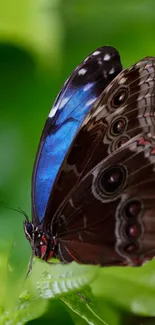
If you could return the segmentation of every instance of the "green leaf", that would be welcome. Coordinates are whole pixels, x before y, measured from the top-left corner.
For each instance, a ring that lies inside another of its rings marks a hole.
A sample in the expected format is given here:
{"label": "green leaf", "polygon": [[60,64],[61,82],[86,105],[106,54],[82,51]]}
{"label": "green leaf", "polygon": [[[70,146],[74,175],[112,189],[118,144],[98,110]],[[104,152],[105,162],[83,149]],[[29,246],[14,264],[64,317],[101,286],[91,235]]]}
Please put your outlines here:
{"label": "green leaf", "polygon": [[[9,324],[13,325],[18,323],[23,324],[27,321],[36,318],[40,316],[44,313],[47,308],[48,299],[59,297],[65,294],[72,292],[76,292],[82,289],[85,285],[89,283],[96,277],[98,268],[94,268],[87,266],[78,265],[75,263],[68,265],[57,264],[53,265],[48,264],[36,258],[35,259],[33,265],[33,270],[25,283],[25,291],[21,294],[18,302],[15,301],[15,306],[17,307],[11,309],[5,308],[5,305],[1,304],[1,308],[3,312],[0,318],[0,324],[3,324],[9,322]],[[18,283],[16,278],[16,285]],[[73,294],[76,296],[76,293]]]}
{"label": "green leaf", "polygon": [[110,302],[120,306],[120,307],[138,314],[147,316],[155,316],[154,300],[155,294],[155,277],[154,273],[155,265],[155,261],[153,261],[148,263],[142,267],[138,268],[123,267],[109,268],[102,268],[99,273],[98,277],[92,285],[92,289],[95,296],[104,298]]}
{"label": "green leaf", "polygon": [[75,293],[71,295],[67,296],[61,297],[61,299],[71,310],[77,314],[82,318],[90,325],[108,325],[99,315],[99,311],[97,307],[97,303],[94,296],[93,296],[91,291],[89,287],[85,287],[80,293],[76,294]]}
{"label": "green leaf", "polygon": [[2,309],[0,315],[0,324],[4,325],[5,324],[13,325],[24,324],[28,321],[38,317],[44,313],[47,308],[47,303],[45,300],[32,298],[25,292],[20,298],[14,309],[6,310],[8,309]]}
{"label": "green leaf", "polygon": [[33,271],[29,278],[30,285],[36,286],[37,291],[39,292],[39,296],[45,299],[53,298],[58,297],[65,293],[66,294],[74,291],[78,291],[86,285],[90,283],[97,275],[98,267],[94,267],[83,265],[79,265],[74,262],[69,265],[55,264],[48,264],[35,258],[35,262],[33,265]]}

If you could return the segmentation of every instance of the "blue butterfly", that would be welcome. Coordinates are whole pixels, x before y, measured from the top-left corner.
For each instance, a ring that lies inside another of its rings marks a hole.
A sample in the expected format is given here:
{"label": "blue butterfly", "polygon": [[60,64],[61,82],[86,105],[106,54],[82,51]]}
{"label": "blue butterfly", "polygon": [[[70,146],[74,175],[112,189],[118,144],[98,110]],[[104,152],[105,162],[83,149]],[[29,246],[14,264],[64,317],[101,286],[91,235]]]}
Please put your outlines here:
{"label": "blue butterfly", "polygon": [[[82,263],[106,265],[133,264],[141,264],[141,253],[136,253],[137,245],[143,226],[137,221],[144,205],[141,198],[133,192],[130,197],[129,190],[126,186],[130,173],[124,162],[127,157],[134,157],[137,152],[137,163],[142,162],[144,167],[148,162],[144,157],[149,147],[153,145],[153,140],[149,137],[152,124],[150,109],[152,107],[147,97],[152,95],[152,81],[154,87],[154,72],[155,58],[147,58],[140,61],[127,70],[122,71],[119,53],[113,47],[105,46],[94,51],[74,70],[70,77],[65,83],[54,104],[47,119],[41,138],[35,162],[32,180],[32,222],[26,220],[24,224],[25,235],[30,242],[36,256],[48,261],[52,256],[58,257],[63,262],[67,263],[75,260]],[[145,102],[146,109],[139,112],[139,105],[144,106],[140,98]],[[138,262],[133,257],[129,257],[130,252],[138,256]],[[128,225],[126,219],[129,214],[133,217]],[[129,233],[125,238],[123,226],[127,228]],[[119,223],[124,212],[125,216],[121,224]],[[141,121],[140,116],[145,117],[145,121]],[[131,122],[136,124],[131,128]],[[142,152],[139,160],[138,153]]]}

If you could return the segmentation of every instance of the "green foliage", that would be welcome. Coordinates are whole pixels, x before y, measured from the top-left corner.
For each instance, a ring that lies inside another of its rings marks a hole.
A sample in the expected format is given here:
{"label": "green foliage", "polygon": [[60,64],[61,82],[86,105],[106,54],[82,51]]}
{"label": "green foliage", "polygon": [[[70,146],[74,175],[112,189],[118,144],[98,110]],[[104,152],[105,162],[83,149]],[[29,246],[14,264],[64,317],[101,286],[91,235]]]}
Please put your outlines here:
{"label": "green foliage", "polygon": [[[154,268],[155,262],[150,262],[142,268],[101,268],[89,266],[79,265],[75,263],[68,265],[55,264],[51,265],[39,260],[36,258],[33,264],[33,269],[26,281],[18,272],[18,279],[16,272],[11,263],[3,260],[1,264],[1,269],[3,272],[3,279],[1,276],[1,287],[5,287],[1,291],[1,307],[0,324],[24,324],[29,321],[40,317],[46,315],[44,321],[45,325],[47,317],[47,322],[54,317],[63,319],[60,310],[64,309],[65,304],[68,308],[67,320],[72,325],[72,319],[76,319],[75,325],[81,323],[76,321],[80,318],[84,319],[84,324],[95,325],[120,324],[117,309],[118,307],[136,314],[146,316],[155,316],[154,306],[155,286]],[[10,284],[10,276],[13,281],[13,272],[14,274],[14,280],[11,288]],[[58,309],[56,316],[53,309]],[[73,311],[78,317],[73,316]],[[20,295],[18,288],[21,290]],[[110,314],[110,322],[108,320]],[[17,298],[17,291],[19,295]]]}
{"label": "green foliage", "polygon": [[[0,1],[0,148],[1,152],[0,167],[0,200],[15,208],[19,206],[30,214],[31,175],[36,151],[40,136],[46,117],[61,86],[72,70],[90,52],[99,46],[107,44],[118,47],[125,67],[148,55],[155,55],[154,35],[155,25],[154,15],[155,9],[155,1],[125,1],[121,0],[108,2],[104,0],[90,1],[33,0],[13,1]],[[66,266],[62,265],[49,265],[36,259],[33,265],[33,269],[29,277],[25,279],[31,252],[29,245],[24,236],[23,227],[23,217],[16,212],[4,208],[2,203],[0,209],[0,325],[33,324],[102,325],[155,324],[155,312],[154,303],[155,291],[154,260],[141,268],[101,268],[86,266],[80,266],[75,263]]]}

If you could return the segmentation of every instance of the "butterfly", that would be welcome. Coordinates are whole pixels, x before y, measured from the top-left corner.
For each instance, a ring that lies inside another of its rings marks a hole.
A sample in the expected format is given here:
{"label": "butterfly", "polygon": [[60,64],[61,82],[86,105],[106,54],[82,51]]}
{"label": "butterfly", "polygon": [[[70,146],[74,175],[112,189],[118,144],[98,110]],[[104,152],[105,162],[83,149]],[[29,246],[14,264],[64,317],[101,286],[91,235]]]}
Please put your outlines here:
{"label": "butterfly", "polygon": [[35,255],[47,262],[51,257],[55,257],[64,263],[74,262],[104,266],[121,265],[129,265],[136,266],[141,265],[155,256],[155,160],[155,57],[147,57],[123,71],[118,51],[114,48],[107,45],[99,48],[89,55],[73,72],[62,88],[47,119],[41,138],[34,167],[32,181],[32,222],[25,219],[24,226],[25,234],[31,245]]}

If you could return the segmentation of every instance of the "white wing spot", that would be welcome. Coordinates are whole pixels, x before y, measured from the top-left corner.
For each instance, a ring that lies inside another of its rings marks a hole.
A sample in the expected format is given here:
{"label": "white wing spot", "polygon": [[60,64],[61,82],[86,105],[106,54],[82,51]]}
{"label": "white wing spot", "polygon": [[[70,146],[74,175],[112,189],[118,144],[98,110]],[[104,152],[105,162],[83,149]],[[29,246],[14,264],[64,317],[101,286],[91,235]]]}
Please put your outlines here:
{"label": "white wing spot", "polygon": [[101,53],[99,52],[101,51],[96,51],[91,54],[94,56],[95,56]]}
{"label": "white wing spot", "polygon": [[84,75],[87,71],[88,70],[83,68],[78,71],[78,75]]}
{"label": "white wing spot", "polygon": [[57,102],[56,106],[53,107],[50,112],[48,117],[51,118],[55,115],[57,110],[63,108],[70,98],[71,97],[65,97],[61,100],[63,101],[58,101],[58,104]]}
{"label": "white wing spot", "polygon": [[93,98],[89,100],[86,104],[86,106],[89,106],[93,104],[96,100],[96,98]]}
{"label": "white wing spot", "polygon": [[68,101],[70,98],[71,97],[64,97],[61,102],[59,108],[60,109],[65,106],[65,105]]}
{"label": "white wing spot", "polygon": [[109,72],[109,74],[114,74],[115,70],[113,67]]}
{"label": "white wing spot", "polygon": [[105,54],[103,58],[104,61],[109,61],[111,57],[109,54]]}
{"label": "white wing spot", "polygon": [[85,62],[87,62],[89,58],[88,56],[84,61]]}
{"label": "white wing spot", "polygon": [[119,80],[119,84],[124,84],[126,81],[128,79],[124,77]]}
{"label": "white wing spot", "polygon": [[[138,62],[137,62],[135,66],[139,67],[140,65],[141,67],[142,62],[140,61]],[[132,66],[131,68],[133,68]]]}
{"label": "white wing spot", "polygon": [[48,117],[51,118],[54,116],[58,108],[59,104],[59,102],[56,104],[57,105],[53,107],[50,112]]}
{"label": "white wing spot", "polygon": [[84,86],[83,89],[84,92],[89,90],[89,89],[93,87],[94,83],[92,82],[93,83],[89,83]]}

